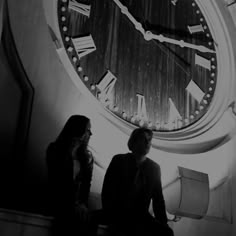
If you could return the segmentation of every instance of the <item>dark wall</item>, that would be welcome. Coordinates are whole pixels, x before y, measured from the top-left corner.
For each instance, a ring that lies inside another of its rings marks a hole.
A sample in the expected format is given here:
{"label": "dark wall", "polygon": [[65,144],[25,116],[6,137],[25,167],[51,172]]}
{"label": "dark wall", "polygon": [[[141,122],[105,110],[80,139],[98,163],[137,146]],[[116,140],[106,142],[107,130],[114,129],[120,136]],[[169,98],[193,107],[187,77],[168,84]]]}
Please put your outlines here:
{"label": "dark wall", "polygon": [[0,107],[1,111],[0,122],[0,141],[1,145],[0,154],[0,180],[1,196],[0,207],[15,208],[19,208],[22,197],[23,189],[23,162],[26,150],[28,132],[30,124],[31,112],[34,90],[25,72],[17,51],[9,22],[8,9],[7,2],[4,2],[3,7],[2,23],[3,27],[0,44],[0,70],[1,74],[0,87]]}

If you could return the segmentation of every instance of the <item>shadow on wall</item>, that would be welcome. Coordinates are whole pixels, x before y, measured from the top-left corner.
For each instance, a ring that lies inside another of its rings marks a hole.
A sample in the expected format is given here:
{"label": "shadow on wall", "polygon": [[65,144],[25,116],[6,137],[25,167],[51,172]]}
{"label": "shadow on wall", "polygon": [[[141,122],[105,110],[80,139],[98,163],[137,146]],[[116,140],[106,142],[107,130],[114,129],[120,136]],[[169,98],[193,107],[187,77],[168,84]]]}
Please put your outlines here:
{"label": "shadow on wall", "polygon": [[34,94],[34,90],[27,76],[19,58],[13,37],[10,27],[8,12],[7,1],[4,1],[1,6],[3,7],[3,15],[1,19],[3,26],[0,48],[0,65],[1,75],[0,98],[0,108],[2,111],[0,121],[0,131],[1,149],[0,154],[1,158],[0,163],[0,177],[1,197],[0,201],[1,207],[16,208],[19,204],[23,187],[23,183],[22,179],[24,171],[23,172],[23,167],[31,116],[32,106]]}

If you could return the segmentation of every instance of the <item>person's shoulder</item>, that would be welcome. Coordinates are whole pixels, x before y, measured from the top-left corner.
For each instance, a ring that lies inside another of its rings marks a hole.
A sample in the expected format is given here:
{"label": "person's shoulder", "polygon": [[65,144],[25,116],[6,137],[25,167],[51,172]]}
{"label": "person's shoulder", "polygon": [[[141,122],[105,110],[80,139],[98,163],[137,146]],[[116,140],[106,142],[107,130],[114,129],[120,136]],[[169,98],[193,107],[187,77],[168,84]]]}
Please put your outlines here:
{"label": "person's shoulder", "polygon": [[58,148],[58,145],[54,142],[53,142],[49,144],[46,150],[46,163],[48,167],[49,168],[53,168],[55,167],[55,163],[57,163],[57,166],[61,164],[63,165],[62,151]]}
{"label": "person's shoulder", "polygon": [[146,159],[146,164],[149,168],[160,171],[160,165],[156,162],[149,158]]}
{"label": "person's shoulder", "polygon": [[147,157],[146,162],[144,166],[145,173],[149,176],[149,178],[153,180],[155,179],[159,179],[161,176],[161,170],[160,165],[156,162],[152,160],[149,157],[148,159]]}
{"label": "person's shoulder", "polygon": [[122,154],[118,154],[114,155],[112,159],[117,160],[122,160],[128,157],[129,155],[129,153],[120,153]]}
{"label": "person's shoulder", "polygon": [[47,153],[50,152],[55,149],[55,144],[53,141],[51,144],[50,142],[48,146],[47,147]]}
{"label": "person's shoulder", "polygon": [[124,158],[128,156],[130,154],[128,153],[121,153],[114,155],[113,159],[114,158]]}
{"label": "person's shoulder", "polygon": [[46,150],[46,154],[47,160],[49,160],[53,158],[54,158],[56,151],[57,151],[55,143],[50,143],[47,148]]}
{"label": "person's shoulder", "polygon": [[117,154],[112,157],[111,162],[111,163],[115,164],[113,163],[117,164],[120,163],[120,164],[124,162],[124,161],[128,158],[126,157],[130,155],[127,153],[120,153],[122,154]]}

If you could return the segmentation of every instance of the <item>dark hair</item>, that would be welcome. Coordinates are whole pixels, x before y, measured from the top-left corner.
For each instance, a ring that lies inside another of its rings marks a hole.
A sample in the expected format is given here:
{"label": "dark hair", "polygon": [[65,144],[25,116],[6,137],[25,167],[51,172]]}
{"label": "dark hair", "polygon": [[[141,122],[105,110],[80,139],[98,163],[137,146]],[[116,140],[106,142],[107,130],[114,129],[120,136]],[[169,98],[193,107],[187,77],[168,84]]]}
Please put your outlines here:
{"label": "dark hair", "polygon": [[91,120],[87,117],[82,115],[72,115],[67,121],[59,135],[56,141],[56,143],[61,144],[66,146],[71,142],[74,137],[78,137],[79,138],[83,136],[86,130],[87,125],[90,121]]}
{"label": "dark hair", "polygon": [[152,130],[149,129],[145,127],[140,127],[142,128],[137,128],[132,132],[128,141],[128,147],[130,151],[133,151],[137,141],[140,137],[141,136],[142,136],[146,133],[152,137],[153,135],[153,134]]}

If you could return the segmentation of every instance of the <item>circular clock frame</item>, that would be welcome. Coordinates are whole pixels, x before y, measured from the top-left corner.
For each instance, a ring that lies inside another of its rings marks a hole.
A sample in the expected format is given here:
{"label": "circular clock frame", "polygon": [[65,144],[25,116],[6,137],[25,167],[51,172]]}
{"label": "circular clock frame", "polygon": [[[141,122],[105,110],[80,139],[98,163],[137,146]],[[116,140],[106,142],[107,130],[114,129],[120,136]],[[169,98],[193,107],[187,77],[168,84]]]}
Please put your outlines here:
{"label": "circular clock frame", "polygon": [[[235,57],[232,45],[232,36],[228,27],[225,21],[224,14],[225,9],[222,9],[218,1],[213,1],[195,0],[204,15],[208,25],[217,43],[216,51],[218,64],[218,72],[217,83],[215,89],[215,94],[212,100],[209,108],[205,115],[192,125],[180,130],[165,132],[154,131],[154,145],[158,148],[171,150],[184,149],[191,139],[191,143],[198,142],[199,142],[199,138],[213,128],[217,124],[224,114],[231,102],[235,100],[234,87],[235,89]],[[63,36],[60,31],[60,27],[58,22],[57,9],[57,5],[58,1],[53,0],[52,6],[54,19],[50,23],[59,41],[63,47],[58,50],[59,55],[69,74],[77,86],[98,109],[101,114],[121,130],[128,134],[137,126],[117,116],[108,109],[95,98],[82,81],[74,67],[73,63],[75,64],[76,60],[70,59],[68,55],[71,51],[63,46]],[[60,1],[66,2],[69,0],[61,0]]]}

